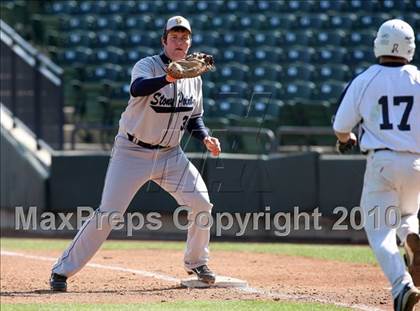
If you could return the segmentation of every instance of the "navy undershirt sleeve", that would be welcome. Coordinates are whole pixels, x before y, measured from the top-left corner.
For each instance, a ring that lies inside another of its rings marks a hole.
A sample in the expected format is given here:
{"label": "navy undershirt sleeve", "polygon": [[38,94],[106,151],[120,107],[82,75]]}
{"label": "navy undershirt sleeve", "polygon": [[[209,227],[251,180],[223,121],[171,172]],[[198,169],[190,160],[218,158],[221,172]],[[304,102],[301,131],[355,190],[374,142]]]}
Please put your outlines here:
{"label": "navy undershirt sleeve", "polygon": [[131,84],[130,91],[131,96],[136,97],[143,96],[147,96],[152,94],[163,87],[171,83],[166,80],[166,75],[164,75],[159,77],[146,79],[141,77],[138,78]]}
{"label": "navy undershirt sleeve", "polygon": [[203,121],[202,117],[196,117],[194,118],[190,118],[187,124],[187,129],[191,134],[194,137],[201,141],[206,137],[209,136],[209,135]]}

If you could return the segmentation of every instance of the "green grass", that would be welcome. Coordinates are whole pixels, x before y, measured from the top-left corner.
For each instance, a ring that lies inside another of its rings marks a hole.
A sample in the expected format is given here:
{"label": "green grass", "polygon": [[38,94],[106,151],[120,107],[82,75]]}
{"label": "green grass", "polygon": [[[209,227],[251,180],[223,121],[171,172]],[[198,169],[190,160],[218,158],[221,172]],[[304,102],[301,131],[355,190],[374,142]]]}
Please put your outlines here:
{"label": "green grass", "polygon": [[[237,242],[233,243],[229,242],[211,242],[210,247],[211,251],[253,252],[277,254],[306,257],[311,258],[327,260],[337,260],[337,261],[377,265],[376,260],[369,246],[335,245],[305,244],[275,243],[251,243]],[[7,238],[0,239],[1,248],[8,250],[64,250],[70,242],[70,240],[45,239],[29,239]],[[101,249],[108,250],[137,250],[148,249],[177,250],[182,251],[185,246],[184,242],[137,241],[123,241],[111,240],[105,242]]]}
{"label": "green grass", "polygon": [[40,305],[36,304],[1,304],[1,310],[19,311],[38,310],[48,311],[59,310],[86,311],[99,310],[103,311],[112,310],[138,310],[161,311],[173,310],[180,311],[192,310],[209,311],[253,311],[257,310],[272,311],[278,310],[287,311],[333,311],[348,310],[350,309],[327,305],[300,303],[289,303],[266,301],[223,301],[215,302],[202,301],[198,302],[186,302],[164,303],[127,304],[44,304]]}

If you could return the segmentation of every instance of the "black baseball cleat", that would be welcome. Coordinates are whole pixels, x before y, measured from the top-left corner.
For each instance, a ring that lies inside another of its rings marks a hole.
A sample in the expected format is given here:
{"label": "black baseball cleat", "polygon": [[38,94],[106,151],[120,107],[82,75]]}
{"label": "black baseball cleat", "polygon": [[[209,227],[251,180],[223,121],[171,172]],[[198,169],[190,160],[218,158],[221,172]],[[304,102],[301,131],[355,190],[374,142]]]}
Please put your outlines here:
{"label": "black baseball cleat", "polygon": [[190,275],[193,274],[197,275],[198,279],[199,280],[208,284],[214,284],[215,282],[216,277],[215,273],[210,270],[207,265],[203,265],[192,269],[187,269],[187,273]]}
{"label": "black baseball cleat", "polygon": [[394,300],[394,311],[410,311],[414,310],[414,306],[419,302],[420,298],[420,291],[415,287],[411,287],[407,284],[401,292]]}
{"label": "black baseball cleat", "polygon": [[54,273],[52,273],[50,279],[50,289],[53,291],[67,292],[67,277]]}
{"label": "black baseball cleat", "polygon": [[405,250],[405,254],[404,258],[409,272],[412,277],[414,285],[418,287],[420,286],[420,235],[413,233],[407,235],[406,241],[404,245]]}

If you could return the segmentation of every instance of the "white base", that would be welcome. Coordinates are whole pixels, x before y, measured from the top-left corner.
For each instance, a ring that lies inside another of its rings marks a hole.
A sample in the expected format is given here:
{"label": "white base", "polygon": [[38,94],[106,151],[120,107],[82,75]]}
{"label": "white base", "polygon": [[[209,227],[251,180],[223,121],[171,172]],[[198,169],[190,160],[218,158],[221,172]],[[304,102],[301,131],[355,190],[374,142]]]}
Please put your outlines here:
{"label": "white base", "polygon": [[211,287],[222,288],[230,288],[247,287],[248,285],[246,281],[234,278],[223,276],[216,276],[216,279],[214,284],[208,284],[204,282],[200,281],[196,278],[190,278],[181,280],[181,286],[191,288],[207,288]]}

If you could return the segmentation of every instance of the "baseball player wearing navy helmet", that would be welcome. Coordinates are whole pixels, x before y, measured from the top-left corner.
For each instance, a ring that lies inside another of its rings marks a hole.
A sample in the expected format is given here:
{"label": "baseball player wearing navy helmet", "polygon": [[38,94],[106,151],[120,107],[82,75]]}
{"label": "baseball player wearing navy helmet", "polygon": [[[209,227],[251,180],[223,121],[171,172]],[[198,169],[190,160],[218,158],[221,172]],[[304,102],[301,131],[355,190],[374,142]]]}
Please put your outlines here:
{"label": "baseball player wearing navy helmet", "polygon": [[167,20],[162,38],[163,53],[143,58],[134,65],[132,71],[129,102],[120,119],[119,127],[106,176],[100,205],[91,218],[86,221],[69,246],[53,266],[50,281],[51,289],[57,291],[67,291],[67,279],[79,271],[92,257],[107,238],[111,230],[110,222],[102,222],[102,228],[97,227],[97,219],[105,214],[115,212],[124,213],[132,199],[141,186],[151,179],[171,194],[179,204],[191,208],[188,217],[192,224],[188,230],[187,243],[184,259],[184,266],[188,273],[197,275],[199,280],[209,283],[214,283],[215,275],[207,266],[209,255],[208,247],[210,234],[210,229],[193,221],[198,213],[210,213],[213,206],[210,202],[206,186],[199,172],[190,162],[180,147],[180,141],[186,129],[194,136],[201,140],[205,146],[214,156],[218,156],[221,151],[219,140],[209,135],[202,120],[203,113],[202,80],[200,76],[193,78],[177,80],[166,74],[166,68],[170,61],[175,61],[185,58],[191,45],[191,29],[189,21],[181,16],[175,16]]}
{"label": "baseball player wearing navy helmet", "polygon": [[[374,41],[374,54],[380,60],[354,79],[345,90],[334,123],[334,128],[343,152],[358,140],[361,150],[367,152],[367,162],[361,204],[364,215],[366,235],[384,273],[392,286],[392,294],[394,301],[394,310],[401,311],[412,310],[420,298],[420,291],[415,287],[420,285],[420,245],[418,216],[420,199],[420,73],[417,67],[410,65],[415,49],[415,39],[414,32],[410,25],[401,20],[393,19],[382,24]],[[396,235],[405,246],[407,270],[397,247]],[[351,131],[358,123],[360,127],[358,139]]]}

